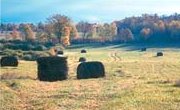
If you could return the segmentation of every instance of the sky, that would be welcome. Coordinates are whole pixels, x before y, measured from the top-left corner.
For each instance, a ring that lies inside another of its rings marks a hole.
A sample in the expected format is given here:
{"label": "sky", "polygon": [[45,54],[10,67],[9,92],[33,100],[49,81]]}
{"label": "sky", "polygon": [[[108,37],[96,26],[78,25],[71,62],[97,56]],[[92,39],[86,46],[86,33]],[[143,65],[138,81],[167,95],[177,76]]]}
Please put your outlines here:
{"label": "sky", "polygon": [[31,23],[45,22],[48,17],[53,15],[56,14],[60,14],[65,15],[71,18],[74,22],[84,21],[93,22],[91,23],[98,22],[96,23],[103,22],[111,22],[116,20],[120,20],[126,17],[137,16],[139,16],[145,13],[149,14],[153,14],[157,13],[159,15],[168,15],[176,13],[180,13],[180,0],[0,0],[1,1],[0,16],[1,20],[0,21],[4,23],[12,23],[33,22]]}

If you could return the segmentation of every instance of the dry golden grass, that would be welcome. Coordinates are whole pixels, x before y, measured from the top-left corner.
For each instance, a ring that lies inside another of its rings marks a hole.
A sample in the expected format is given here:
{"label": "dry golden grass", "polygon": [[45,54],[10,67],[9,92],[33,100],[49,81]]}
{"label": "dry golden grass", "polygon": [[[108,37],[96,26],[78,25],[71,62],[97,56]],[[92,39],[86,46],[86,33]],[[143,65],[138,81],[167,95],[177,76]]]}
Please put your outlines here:
{"label": "dry golden grass", "polygon": [[[37,66],[36,62],[32,62],[20,61],[18,68],[4,67],[0,69],[0,73],[4,78],[1,77],[0,86],[0,109],[3,110],[72,110],[142,110],[180,110],[180,88],[175,86],[174,87],[174,82],[180,79],[180,54],[179,50],[175,51],[171,51],[171,49],[164,50],[164,57],[155,57],[156,53],[156,49],[148,50],[148,52],[130,51],[124,51],[123,49],[99,48],[95,49],[89,48],[87,54],[80,54],[80,49],[72,50],[66,50],[65,54],[68,56],[69,69],[69,79],[64,81],[50,82],[41,82],[37,80]],[[105,66],[106,70],[106,78],[95,79],[76,80],[76,70],[78,63],[79,57],[86,57],[88,61],[98,60],[103,62]]]}
{"label": "dry golden grass", "polygon": [[180,80],[176,80],[178,81],[175,81],[175,85],[176,87],[180,87]]}

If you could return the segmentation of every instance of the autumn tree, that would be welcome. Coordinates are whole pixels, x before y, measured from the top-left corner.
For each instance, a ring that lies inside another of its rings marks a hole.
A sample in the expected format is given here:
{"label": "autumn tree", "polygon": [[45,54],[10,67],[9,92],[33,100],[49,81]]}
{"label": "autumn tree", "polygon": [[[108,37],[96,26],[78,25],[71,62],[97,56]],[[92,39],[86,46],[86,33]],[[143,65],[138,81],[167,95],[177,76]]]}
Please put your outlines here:
{"label": "autumn tree", "polygon": [[58,15],[51,16],[53,17],[48,18],[48,22],[49,32],[50,30],[52,34],[53,32],[57,37],[59,40],[59,42],[61,42],[61,38],[63,35],[65,26],[66,27],[71,27],[71,22],[70,18],[67,17],[67,16],[56,14]]}
{"label": "autumn tree", "polygon": [[103,26],[104,29],[103,32],[104,35],[102,36],[105,37],[107,39],[108,39],[112,36],[111,33],[111,28],[109,24],[105,23]]}
{"label": "autumn tree", "polygon": [[11,31],[11,36],[13,40],[22,40],[20,32],[16,30],[18,29],[14,28],[12,32]]}
{"label": "autumn tree", "polygon": [[97,37],[97,32],[96,31],[97,25],[96,24],[92,24],[90,28],[89,32],[86,37],[86,38],[91,39]]}
{"label": "autumn tree", "polygon": [[37,29],[37,32],[44,32],[45,30],[45,24],[44,24],[41,22],[39,22],[36,29]]}
{"label": "autumn tree", "polygon": [[165,30],[165,23],[161,20],[160,19],[157,23],[157,24],[158,29],[156,29],[162,32]]}
{"label": "autumn tree", "polygon": [[126,28],[127,29],[121,29],[119,34],[117,35],[117,39],[121,41],[122,42],[129,42],[135,39],[134,38],[134,37],[130,29]]}
{"label": "autumn tree", "polygon": [[110,24],[111,31],[111,35],[112,37],[117,35],[117,27],[115,22],[114,22]]}
{"label": "autumn tree", "polygon": [[48,35],[49,39],[53,36],[53,25],[51,24],[46,24],[44,27],[44,32]]}
{"label": "autumn tree", "polygon": [[168,25],[168,29],[170,33],[170,37],[175,40],[180,40],[180,21],[175,20],[171,21]]}
{"label": "autumn tree", "polygon": [[93,25],[89,23],[84,21],[80,21],[76,26],[77,30],[82,33],[82,36],[84,40],[88,34],[91,33],[93,27],[91,26]]}
{"label": "autumn tree", "polygon": [[98,35],[101,39],[108,40],[113,40],[111,39],[117,35],[117,28],[115,23],[111,23],[111,24],[106,23],[102,25],[101,24],[97,25],[96,29],[97,37]]}
{"label": "autumn tree", "polygon": [[[41,23],[43,22],[38,23],[37,25],[32,23],[27,24],[23,24],[1,23],[0,31],[8,38],[12,39],[18,39],[19,33],[21,34],[23,40],[28,40],[33,41],[36,39],[41,42],[46,42],[48,41],[55,44],[60,42],[61,43],[65,45],[69,45],[71,40],[74,38],[78,38],[78,32],[80,32],[79,34],[83,39],[92,40],[94,41],[97,40],[103,41],[108,40],[118,40],[122,42],[134,41],[134,42],[138,41],[139,42],[140,40],[144,42],[146,41],[151,42],[163,42],[176,41],[180,41],[180,14],[175,13],[175,14],[167,16],[166,15],[160,16],[156,14],[144,14],[141,16],[133,17],[129,17],[118,21],[114,21],[112,24],[106,23],[104,24],[90,23],[82,21],[76,24],[76,26],[72,23],[71,19],[66,16],[62,15],[55,15],[51,17],[49,17],[46,23]],[[85,41],[81,39],[80,39],[79,41]],[[14,31],[14,27],[18,27],[15,29]],[[36,32],[36,38],[35,36],[34,32],[35,34]]]}
{"label": "autumn tree", "polygon": [[38,32],[37,31],[36,36],[37,41],[43,43],[48,42],[49,38],[47,33],[43,32]]}
{"label": "autumn tree", "polygon": [[[59,40],[59,43],[64,43],[69,45],[70,43],[71,42],[66,40],[70,40],[70,37],[75,37],[76,34],[77,36],[77,30],[75,34],[75,31],[77,29],[73,29],[75,28],[73,23],[72,23],[71,19],[66,16],[57,14],[58,15],[55,15],[49,18],[48,19],[47,30],[48,28],[49,33],[54,33],[52,34],[56,35]],[[75,36],[72,36],[73,35]]]}
{"label": "autumn tree", "polygon": [[34,41],[36,39],[35,34],[32,30],[30,25],[29,24],[25,24],[21,27],[23,28],[23,32],[25,35],[25,40],[32,41]]}
{"label": "autumn tree", "polygon": [[70,37],[71,27],[64,27],[63,31],[63,35],[62,36],[61,41],[64,46],[66,46],[70,45]]}
{"label": "autumn tree", "polygon": [[146,40],[150,37],[151,33],[151,29],[149,28],[143,28],[140,32],[141,38],[144,40]]}
{"label": "autumn tree", "polygon": [[71,26],[70,35],[70,39],[75,39],[79,37],[79,34],[77,29],[75,25],[73,25]]}

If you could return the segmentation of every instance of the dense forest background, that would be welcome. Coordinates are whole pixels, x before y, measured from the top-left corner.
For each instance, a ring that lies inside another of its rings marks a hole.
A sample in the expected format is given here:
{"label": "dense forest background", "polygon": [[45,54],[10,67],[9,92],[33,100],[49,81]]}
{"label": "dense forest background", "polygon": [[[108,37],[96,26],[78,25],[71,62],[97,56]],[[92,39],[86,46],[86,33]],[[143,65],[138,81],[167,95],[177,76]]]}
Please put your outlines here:
{"label": "dense forest background", "polygon": [[180,14],[175,13],[175,14],[168,16],[159,16],[156,14],[152,15],[148,14],[144,14],[138,17],[129,17],[118,21],[114,21],[111,23],[104,23],[100,24],[96,23],[90,23],[85,21],[81,21],[75,24],[69,17],[63,15],[57,14],[47,18],[47,21],[38,23],[39,24],[27,23],[14,24],[10,23],[1,23],[0,32],[1,30],[1,39],[8,40],[16,40],[36,42],[40,42],[44,43],[46,42],[50,42],[54,44],[61,43],[66,46],[70,45],[70,43],[92,43],[96,42],[103,43],[101,42],[115,43],[138,42],[159,42],[157,43],[164,42],[180,42]]}

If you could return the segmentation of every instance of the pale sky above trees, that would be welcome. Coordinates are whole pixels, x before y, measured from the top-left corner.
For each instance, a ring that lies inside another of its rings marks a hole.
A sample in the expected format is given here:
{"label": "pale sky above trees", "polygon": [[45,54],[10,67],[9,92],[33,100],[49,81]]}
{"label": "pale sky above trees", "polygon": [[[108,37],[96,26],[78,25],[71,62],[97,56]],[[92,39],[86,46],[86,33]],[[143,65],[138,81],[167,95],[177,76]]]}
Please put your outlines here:
{"label": "pale sky above trees", "polygon": [[175,13],[180,13],[180,0],[1,0],[1,22],[19,23],[24,22],[31,22],[36,23],[41,21],[45,21],[47,17],[51,15],[59,13],[59,14],[63,14],[68,16],[76,22],[83,20],[85,21],[92,22],[111,22],[115,20],[119,20],[125,18],[125,17],[136,16],[140,16],[140,15],[145,13],[152,14],[156,13],[159,15],[169,15]]}

